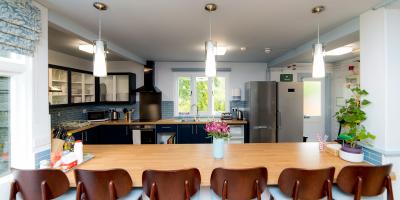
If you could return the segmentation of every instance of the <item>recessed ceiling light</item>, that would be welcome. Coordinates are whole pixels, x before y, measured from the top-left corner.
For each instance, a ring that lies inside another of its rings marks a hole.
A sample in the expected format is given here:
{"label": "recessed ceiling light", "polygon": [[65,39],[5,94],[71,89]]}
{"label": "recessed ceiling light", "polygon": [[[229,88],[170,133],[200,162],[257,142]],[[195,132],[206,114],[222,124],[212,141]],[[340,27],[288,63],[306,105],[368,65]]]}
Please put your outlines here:
{"label": "recessed ceiling light", "polygon": [[94,53],[94,46],[89,44],[81,44],[83,45],[79,45],[78,48],[79,50],[92,54]]}
{"label": "recessed ceiling light", "polygon": [[241,47],[240,50],[242,51],[246,51],[248,49],[245,47]]}
{"label": "recessed ceiling light", "polygon": [[217,49],[216,55],[225,55],[227,50],[227,48],[223,46],[218,46]]}
{"label": "recessed ceiling light", "polygon": [[353,51],[353,47],[351,46],[342,46],[344,47],[340,47],[327,52],[325,52],[325,56],[338,56],[350,53]]}
{"label": "recessed ceiling light", "polygon": [[311,13],[318,14],[324,11],[325,10],[325,6],[321,5],[313,7],[311,11],[313,12]]}

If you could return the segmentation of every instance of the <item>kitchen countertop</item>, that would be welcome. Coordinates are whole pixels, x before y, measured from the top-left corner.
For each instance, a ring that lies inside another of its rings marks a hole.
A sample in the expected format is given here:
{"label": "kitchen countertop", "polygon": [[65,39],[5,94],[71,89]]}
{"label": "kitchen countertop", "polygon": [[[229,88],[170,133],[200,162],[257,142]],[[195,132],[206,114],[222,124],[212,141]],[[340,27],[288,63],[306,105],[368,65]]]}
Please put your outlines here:
{"label": "kitchen countertop", "polygon": [[[314,169],[319,168],[336,167],[335,179],[342,168],[353,163],[342,160],[338,157],[325,151],[320,153],[318,143],[259,143],[255,144],[225,144],[225,157],[221,160],[214,160],[212,152],[212,144],[179,144],[157,145],[84,145],[84,153],[93,153],[95,157],[91,160],[77,167],[78,169],[99,170],[121,168],[127,170],[133,181],[134,187],[142,187],[142,175],[143,171],[148,169],[167,170],[172,170],[188,168],[199,168],[201,175],[201,186],[210,186],[210,178],[212,170],[218,167],[231,168],[247,168],[263,166],[268,169],[268,184],[274,185],[278,183],[278,178],[283,169],[291,167],[298,168],[305,168]],[[75,180],[72,171],[66,173],[68,177],[72,187],[75,187]],[[366,163],[360,163],[363,165],[370,165]]]}
{"label": "kitchen countertop", "polygon": [[[124,120],[108,121],[98,122],[92,122],[92,124],[87,126],[82,127],[77,129],[67,131],[70,133],[75,133],[83,131],[102,125],[155,125],[176,124],[204,124],[208,122],[203,120],[199,121],[187,121],[183,122],[178,119],[161,119],[161,120],[150,122],[141,122],[136,120],[129,122],[128,122]],[[244,120],[222,120],[230,125],[246,125],[248,121]]]}

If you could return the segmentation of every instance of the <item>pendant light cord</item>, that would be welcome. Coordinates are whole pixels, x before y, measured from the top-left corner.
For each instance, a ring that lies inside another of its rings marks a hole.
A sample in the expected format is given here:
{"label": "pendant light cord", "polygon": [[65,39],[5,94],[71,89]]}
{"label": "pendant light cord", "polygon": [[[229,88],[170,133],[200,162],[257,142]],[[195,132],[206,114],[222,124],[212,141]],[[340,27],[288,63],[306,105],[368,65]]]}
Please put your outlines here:
{"label": "pendant light cord", "polygon": [[98,16],[99,20],[99,40],[101,40],[101,30],[102,26],[101,28],[102,23],[101,18],[101,11],[97,11],[99,12]]}
{"label": "pendant light cord", "polygon": [[320,34],[319,21],[317,27],[317,31],[318,37],[317,35],[318,41],[317,43],[319,44],[320,42]]}
{"label": "pendant light cord", "polygon": [[211,16],[211,12],[209,12],[209,40],[211,40],[212,36],[212,31]]}

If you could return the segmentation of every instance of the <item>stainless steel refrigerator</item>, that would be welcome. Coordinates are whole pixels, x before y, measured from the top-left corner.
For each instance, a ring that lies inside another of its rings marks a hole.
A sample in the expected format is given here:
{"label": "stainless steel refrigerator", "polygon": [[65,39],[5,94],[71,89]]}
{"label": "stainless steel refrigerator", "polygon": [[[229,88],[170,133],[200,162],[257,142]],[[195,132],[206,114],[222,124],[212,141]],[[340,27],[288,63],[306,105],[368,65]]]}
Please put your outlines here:
{"label": "stainless steel refrigerator", "polygon": [[246,104],[245,115],[248,119],[249,125],[249,143],[264,143],[287,142],[301,142],[303,139],[303,83],[289,82],[259,81],[252,81],[245,84],[245,96]]}

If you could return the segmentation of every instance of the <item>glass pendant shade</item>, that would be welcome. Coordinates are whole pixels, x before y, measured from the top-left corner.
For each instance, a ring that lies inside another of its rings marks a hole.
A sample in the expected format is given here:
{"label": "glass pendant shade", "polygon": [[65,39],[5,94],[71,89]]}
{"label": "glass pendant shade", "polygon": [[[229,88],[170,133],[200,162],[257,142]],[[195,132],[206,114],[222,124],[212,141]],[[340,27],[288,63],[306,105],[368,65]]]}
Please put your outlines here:
{"label": "glass pendant shade", "polygon": [[205,69],[205,73],[206,77],[215,77],[216,75],[216,43],[210,40],[209,40],[205,42],[206,54]]}
{"label": "glass pendant shade", "polygon": [[325,67],[323,51],[323,47],[322,43],[318,43],[314,45],[313,58],[313,68],[312,77],[315,78],[321,78],[325,77]]}
{"label": "glass pendant shade", "polygon": [[101,40],[97,40],[96,42],[95,40],[95,50],[93,66],[93,75],[96,77],[106,77],[107,75],[106,55],[105,46],[105,42]]}

